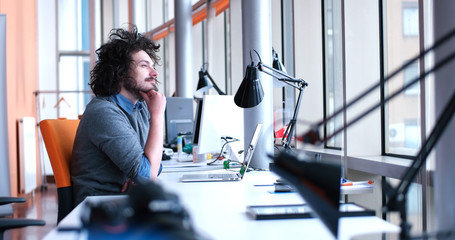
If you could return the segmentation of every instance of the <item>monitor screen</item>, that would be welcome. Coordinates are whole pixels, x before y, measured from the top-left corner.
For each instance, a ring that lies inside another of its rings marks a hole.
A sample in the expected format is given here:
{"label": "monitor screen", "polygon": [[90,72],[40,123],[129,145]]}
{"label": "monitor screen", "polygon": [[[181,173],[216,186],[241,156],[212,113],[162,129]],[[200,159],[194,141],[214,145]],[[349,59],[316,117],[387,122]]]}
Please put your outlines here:
{"label": "monitor screen", "polygon": [[204,95],[202,109],[198,142],[198,154],[211,153],[219,153],[224,142],[220,137],[232,137],[240,140],[242,147],[244,138],[243,109],[235,105],[233,95]]}
{"label": "monitor screen", "polygon": [[182,135],[191,135],[193,130],[193,98],[175,97],[167,97],[166,100],[165,120],[166,132],[166,143],[171,144],[176,141],[177,136]]}

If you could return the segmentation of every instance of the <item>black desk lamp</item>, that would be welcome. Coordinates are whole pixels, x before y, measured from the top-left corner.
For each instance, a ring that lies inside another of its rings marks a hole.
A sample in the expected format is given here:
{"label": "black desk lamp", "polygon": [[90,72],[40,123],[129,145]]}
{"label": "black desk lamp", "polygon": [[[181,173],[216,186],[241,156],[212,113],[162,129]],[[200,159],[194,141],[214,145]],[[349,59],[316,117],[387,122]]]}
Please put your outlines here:
{"label": "black desk lamp", "polygon": [[[455,93],[453,93],[442,113],[438,118],[434,128],[427,139],[423,143],[419,153],[412,159],[414,160],[401,179],[400,184],[395,189],[386,183],[384,187],[388,200],[383,209],[385,211],[399,211],[401,220],[400,226],[401,228],[400,239],[410,239],[410,226],[407,221],[406,206],[406,196],[411,184],[424,164],[429,154],[446,128],[455,112]],[[305,171],[304,167],[309,168],[321,163],[308,162],[304,165],[297,163],[308,160],[306,156],[302,157],[298,154],[292,154],[289,152],[282,152],[273,157],[277,168],[277,173],[294,184],[298,191],[305,199],[309,199],[308,203],[336,237],[337,223],[334,218],[338,219],[338,213],[331,217],[326,215],[330,213],[321,208],[323,202],[314,197],[322,191],[314,186],[322,186],[321,184],[331,173],[326,173],[318,170],[319,178],[310,178],[308,177],[315,174],[311,171]],[[442,59],[431,68],[422,73],[416,78],[386,98],[381,102],[373,106],[365,111],[348,123],[344,123],[342,127],[327,137],[321,138],[319,134],[319,127],[323,125],[336,116],[345,111],[356,102],[360,100],[376,88],[380,86],[381,82],[385,83],[411,64],[437,48],[455,35],[455,30],[444,36],[431,47],[424,51],[395,71],[382,81],[366,91],[324,120],[314,125],[308,132],[296,138],[304,143],[317,144],[324,143],[362,118],[387,102],[419,81],[424,80],[427,75],[434,72],[452,61],[455,57],[455,51]],[[454,231],[436,233],[434,237],[449,237],[455,234]],[[335,185],[339,188],[339,183],[332,180],[330,184]],[[423,236],[425,239],[429,236]]]}
{"label": "black desk lamp", "polygon": [[213,87],[217,92],[220,95],[227,95],[222,91],[221,91],[219,87],[216,84],[213,79],[207,71],[206,67],[204,66],[206,65],[205,63],[199,72],[199,79],[197,87],[196,93],[201,95],[208,90]]}
{"label": "black desk lamp", "polygon": [[283,151],[276,156],[271,156],[274,160],[274,166],[270,169],[293,185],[311,208],[313,212],[327,227],[332,234],[337,238],[339,217],[342,217],[339,211],[340,201],[340,194],[341,164],[330,164],[303,159],[299,156],[290,151]]}
{"label": "black desk lamp", "polygon": [[[254,65],[253,59],[250,65],[248,65],[244,78],[234,98],[234,101],[236,105],[242,108],[250,108],[258,105],[262,101],[264,94],[261,84],[258,77],[258,71],[263,72],[299,90],[298,100],[294,110],[293,116],[288,125],[282,139],[282,144],[285,149],[290,149],[290,146],[295,127],[302,96],[303,89],[309,84],[301,79],[297,79],[278,69],[273,68],[263,63],[262,62],[260,56],[257,51],[253,49],[253,51],[257,54],[259,61],[257,65]],[[250,50],[250,57],[252,60],[251,52]]]}

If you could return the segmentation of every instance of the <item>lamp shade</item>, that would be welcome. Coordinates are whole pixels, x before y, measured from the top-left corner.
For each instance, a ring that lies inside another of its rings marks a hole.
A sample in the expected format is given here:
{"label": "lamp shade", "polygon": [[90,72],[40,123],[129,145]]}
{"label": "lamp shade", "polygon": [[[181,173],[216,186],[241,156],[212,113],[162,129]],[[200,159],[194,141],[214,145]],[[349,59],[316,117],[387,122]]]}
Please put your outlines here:
{"label": "lamp shade", "polygon": [[202,70],[200,70],[199,73],[199,79],[196,92],[198,94],[202,94],[207,91],[214,86],[212,84],[210,81],[207,76],[207,72]]}
{"label": "lamp shade", "polygon": [[277,54],[275,53],[276,55],[273,56],[273,60],[272,67],[277,70],[281,71],[286,72],[286,71],[280,61]]}
{"label": "lamp shade", "polygon": [[262,86],[258,77],[258,68],[252,64],[248,66],[246,71],[245,76],[237,92],[234,97],[234,101],[236,105],[242,108],[250,108],[258,105],[262,100],[264,96],[264,92]]}

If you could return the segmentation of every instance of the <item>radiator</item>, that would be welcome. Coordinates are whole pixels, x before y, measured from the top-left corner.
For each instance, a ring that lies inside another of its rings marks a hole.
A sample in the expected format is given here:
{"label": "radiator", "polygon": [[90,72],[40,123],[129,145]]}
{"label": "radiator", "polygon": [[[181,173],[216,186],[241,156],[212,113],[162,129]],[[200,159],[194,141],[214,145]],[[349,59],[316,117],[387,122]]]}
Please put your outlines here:
{"label": "radiator", "polygon": [[36,146],[36,139],[35,135],[36,129],[36,122],[34,117],[24,117],[19,119],[19,164],[20,174],[19,193],[29,193],[34,190],[37,186],[37,174],[36,153],[37,155]]}

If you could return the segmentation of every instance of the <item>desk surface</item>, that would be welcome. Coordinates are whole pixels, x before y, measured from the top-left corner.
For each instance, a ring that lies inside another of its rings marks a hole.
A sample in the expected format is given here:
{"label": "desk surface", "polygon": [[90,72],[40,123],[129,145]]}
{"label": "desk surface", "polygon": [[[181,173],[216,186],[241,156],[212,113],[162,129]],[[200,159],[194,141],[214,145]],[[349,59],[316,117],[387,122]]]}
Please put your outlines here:
{"label": "desk surface", "polygon": [[211,165],[207,165],[207,162],[201,163],[194,163],[191,161],[187,161],[181,162],[174,158],[173,159],[162,161],[163,168],[162,173],[181,172],[203,171],[216,170],[223,169],[223,164],[221,161]]}
{"label": "desk surface", "polygon": [[[252,220],[245,214],[246,206],[252,205],[298,204],[305,203],[298,193],[274,193],[273,183],[277,177],[274,173],[264,171],[260,172],[248,172],[242,181],[234,182],[214,182],[192,183],[181,183],[178,179],[185,173],[179,172],[162,173],[157,181],[168,191],[175,193],[179,196],[181,202],[190,214],[192,221],[197,232],[212,239],[335,239],[319,219],[315,218],[307,219],[273,220]],[[376,217],[351,217],[340,219],[338,239],[350,239],[361,234],[387,232],[399,232],[399,228]],[[58,228],[81,228],[80,214],[84,209],[81,203],[64,219],[60,223]],[[78,232],[62,232],[55,229],[47,235],[45,239],[74,239]],[[101,201],[111,198],[119,198],[119,196],[104,196],[102,197],[89,197],[84,201]]]}

